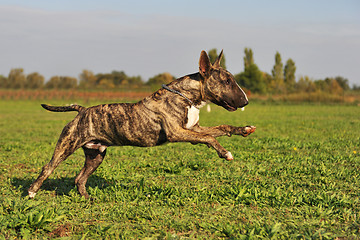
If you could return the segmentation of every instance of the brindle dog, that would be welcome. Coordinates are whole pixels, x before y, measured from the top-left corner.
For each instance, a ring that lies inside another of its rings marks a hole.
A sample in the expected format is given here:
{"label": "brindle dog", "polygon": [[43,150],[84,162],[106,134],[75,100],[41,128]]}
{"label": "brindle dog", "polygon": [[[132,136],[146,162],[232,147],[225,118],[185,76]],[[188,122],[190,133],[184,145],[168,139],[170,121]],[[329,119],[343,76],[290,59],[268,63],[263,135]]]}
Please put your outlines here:
{"label": "brindle dog", "polygon": [[89,197],[85,185],[89,177],[102,162],[105,156],[107,147],[128,145],[144,147],[156,146],[169,142],[189,142],[194,144],[202,143],[215,149],[219,156],[228,160],[233,160],[232,154],[219,144],[215,138],[224,135],[231,136],[232,134],[246,136],[254,132],[256,128],[254,126],[238,127],[223,125],[212,127],[199,127],[199,108],[207,102],[211,102],[223,107],[230,112],[249,104],[245,94],[235,81],[232,74],[220,67],[220,61],[222,57],[222,50],[214,64],[211,64],[205,51],[202,50],[199,63],[199,72],[179,78],[141,101],[133,104],[128,103],[106,104],[87,108],[77,105],[58,107],[42,105],[45,109],[56,112],[77,111],[77,116],[65,126],[56,145],[54,153],[50,162],[44,166],[39,176],[28,189],[29,198],[33,198],[43,183],[58,165],[82,146],[85,154],[85,164],[75,180],[79,193],[86,198]]}

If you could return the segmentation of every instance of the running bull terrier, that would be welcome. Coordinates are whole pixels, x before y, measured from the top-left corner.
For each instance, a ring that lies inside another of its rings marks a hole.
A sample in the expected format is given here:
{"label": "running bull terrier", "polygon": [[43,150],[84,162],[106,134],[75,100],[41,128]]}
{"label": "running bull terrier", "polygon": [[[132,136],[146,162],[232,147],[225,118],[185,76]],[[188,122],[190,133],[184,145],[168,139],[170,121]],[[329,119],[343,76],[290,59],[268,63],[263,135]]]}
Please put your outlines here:
{"label": "running bull terrier", "polygon": [[28,190],[29,197],[34,198],[40,187],[58,165],[78,149],[82,147],[85,154],[85,165],[75,179],[76,186],[80,194],[86,198],[89,198],[85,185],[89,177],[98,167],[102,162],[106,154],[107,147],[128,145],[144,147],[156,146],[169,142],[189,142],[193,144],[203,143],[216,150],[219,157],[229,160],[233,160],[232,154],[219,144],[215,138],[221,136],[241,135],[245,137],[254,132],[256,127],[252,126],[238,127],[223,125],[212,127],[205,127],[199,126],[199,109],[207,102],[211,102],[224,108],[229,111],[234,111],[248,104],[248,100],[246,95],[236,82],[232,74],[220,67],[220,61],[223,55],[223,51],[212,65],[206,52],[202,50],[199,62],[199,72],[182,77],[174,81],[137,103],[126,103],[106,104],[87,108],[77,105],[58,107],[43,104],[42,107],[50,111],[58,112],[77,111],[77,116],[64,127],[56,146],[51,161],[43,167],[39,176],[32,184]]}

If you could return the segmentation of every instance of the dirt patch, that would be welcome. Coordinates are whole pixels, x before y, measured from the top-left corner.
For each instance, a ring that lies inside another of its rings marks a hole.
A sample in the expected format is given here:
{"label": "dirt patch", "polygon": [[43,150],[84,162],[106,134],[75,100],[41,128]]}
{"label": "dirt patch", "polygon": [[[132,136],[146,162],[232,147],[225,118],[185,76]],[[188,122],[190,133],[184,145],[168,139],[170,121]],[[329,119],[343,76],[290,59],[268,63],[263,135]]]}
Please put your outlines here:
{"label": "dirt patch", "polygon": [[66,225],[61,225],[50,233],[50,237],[65,237],[70,236],[71,232],[71,228],[70,224],[64,224]]}

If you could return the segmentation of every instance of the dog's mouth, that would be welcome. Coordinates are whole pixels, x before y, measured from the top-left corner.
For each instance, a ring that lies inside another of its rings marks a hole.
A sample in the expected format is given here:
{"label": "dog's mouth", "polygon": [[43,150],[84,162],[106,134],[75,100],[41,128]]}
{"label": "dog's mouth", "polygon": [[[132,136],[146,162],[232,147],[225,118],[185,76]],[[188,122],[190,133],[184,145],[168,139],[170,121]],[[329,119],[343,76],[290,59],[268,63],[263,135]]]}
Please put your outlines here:
{"label": "dog's mouth", "polygon": [[229,104],[226,100],[222,100],[214,99],[212,102],[219,106],[220,106],[231,112],[236,111],[237,109],[237,107],[234,107]]}
{"label": "dog's mouth", "polygon": [[227,110],[231,112],[238,110],[237,109],[237,107],[235,107],[231,106],[228,102],[224,101],[223,102],[222,106]]}

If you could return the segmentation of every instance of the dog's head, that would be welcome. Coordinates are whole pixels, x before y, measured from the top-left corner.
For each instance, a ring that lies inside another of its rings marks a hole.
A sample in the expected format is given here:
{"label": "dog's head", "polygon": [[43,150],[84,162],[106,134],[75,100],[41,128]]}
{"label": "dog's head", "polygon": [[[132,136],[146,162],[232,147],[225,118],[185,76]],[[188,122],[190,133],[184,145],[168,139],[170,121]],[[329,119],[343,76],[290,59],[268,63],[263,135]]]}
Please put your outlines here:
{"label": "dog's head", "polygon": [[226,70],[220,67],[220,62],[223,54],[223,50],[212,65],[207,54],[204,50],[203,52],[202,50],[199,62],[199,72],[202,77],[202,90],[205,98],[210,101],[218,105],[223,107],[229,111],[234,111],[247,105],[248,104],[248,100],[246,95],[236,82],[232,74]]}

